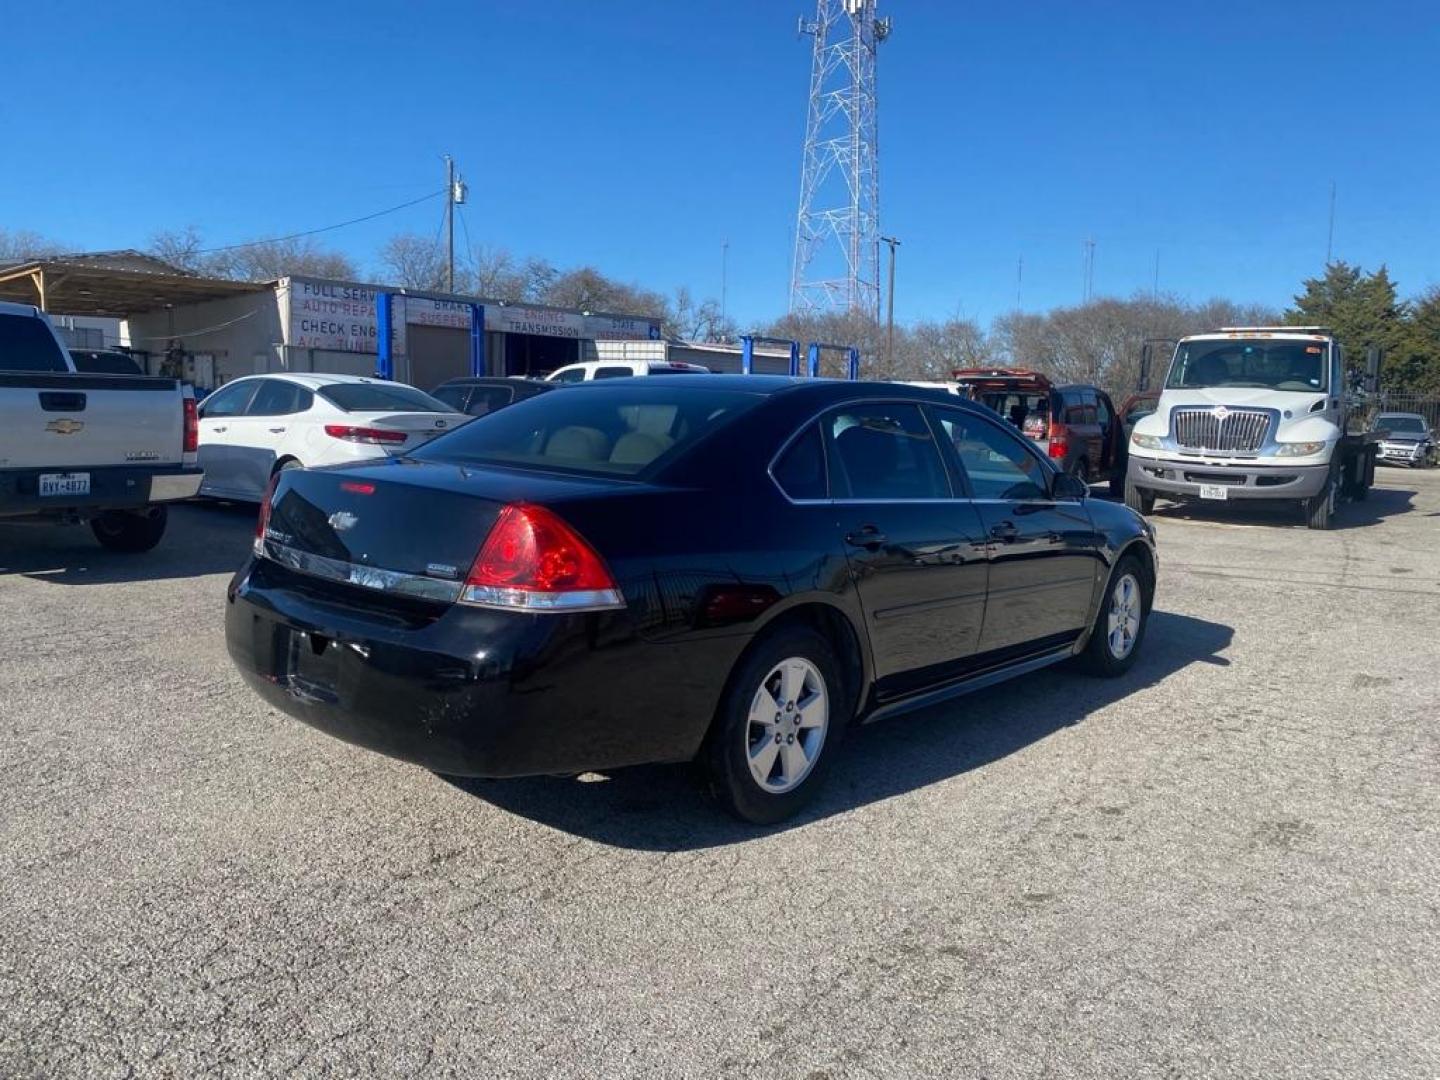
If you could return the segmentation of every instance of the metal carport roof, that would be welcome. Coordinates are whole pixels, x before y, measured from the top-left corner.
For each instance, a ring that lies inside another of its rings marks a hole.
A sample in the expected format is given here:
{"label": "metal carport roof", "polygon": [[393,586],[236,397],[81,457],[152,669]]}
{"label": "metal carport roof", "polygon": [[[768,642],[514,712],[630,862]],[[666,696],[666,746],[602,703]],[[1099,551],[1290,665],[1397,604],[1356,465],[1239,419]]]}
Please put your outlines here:
{"label": "metal carport roof", "polygon": [[191,275],[159,259],[133,250],[44,257],[0,269],[0,299],[35,305],[50,313],[83,316],[102,316],[120,318],[171,307],[268,290],[270,284],[206,278]]}

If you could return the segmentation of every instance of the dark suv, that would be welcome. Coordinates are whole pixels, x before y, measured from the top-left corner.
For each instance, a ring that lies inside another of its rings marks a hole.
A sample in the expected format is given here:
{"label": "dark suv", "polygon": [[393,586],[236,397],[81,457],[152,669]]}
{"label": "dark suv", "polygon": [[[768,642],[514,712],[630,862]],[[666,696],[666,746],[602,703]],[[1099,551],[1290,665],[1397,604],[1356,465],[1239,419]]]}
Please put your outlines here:
{"label": "dark suv", "polygon": [[1057,386],[1041,373],[1020,369],[957,369],[951,373],[967,397],[987,405],[1033,440],[1059,468],[1090,483],[1108,482],[1114,495],[1123,495],[1124,471],[1124,433],[1117,411],[1108,395],[1097,387],[1084,384]]}
{"label": "dark suv", "polygon": [[554,390],[562,384],[533,379],[502,377],[473,376],[452,379],[433,389],[431,395],[458,411],[473,416],[483,416],[521,400]]}

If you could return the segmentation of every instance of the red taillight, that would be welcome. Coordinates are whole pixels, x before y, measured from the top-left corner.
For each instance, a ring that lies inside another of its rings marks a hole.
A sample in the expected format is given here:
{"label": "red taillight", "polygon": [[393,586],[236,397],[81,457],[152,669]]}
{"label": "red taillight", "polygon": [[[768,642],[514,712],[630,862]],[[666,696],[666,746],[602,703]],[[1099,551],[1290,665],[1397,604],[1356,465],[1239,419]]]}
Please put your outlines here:
{"label": "red taillight", "polygon": [[365,444],[395,444],[404,443],[408,437],[405,432],[386,429],[345,425],[324,425],[325,434],[338,439]]}
{"label": "red taillight", "polygon": [[182,398],[183,418],[183,438],[182,449],[184,453],[194,453],[198,451],[199,432],[197,404],[194,398],[189,396]]}
{"label": "red taillight", "polygon": [[376,489],[375,484],[350,481],[345,481],[340,483],[340,490],[349,493],[364,495],[373,495]]}
{"label": "red taillight", "polygon": [[253,545],[253,549],[256,555],[264,555],[264,544],[270,518],[273,498],[280,474],[276,473],[270,480],[264,496],[261,502]]}
{"label": "red taillight", "polygon": [[1047,430],[1048,450],[1048,456],[1053,459],[1060,459],[1065,457],[1069,451],[1068,440],[1068,429],[1059,423],[1052,422]]}
{"label": "red taillight", "polygon": [[470,571],[462,595],[463,602],[510,610],[551,611],[593,610],[623,607],[623,600],[604,561],[576,531],[547,508],[529,504],[512,504],[503,508]]}

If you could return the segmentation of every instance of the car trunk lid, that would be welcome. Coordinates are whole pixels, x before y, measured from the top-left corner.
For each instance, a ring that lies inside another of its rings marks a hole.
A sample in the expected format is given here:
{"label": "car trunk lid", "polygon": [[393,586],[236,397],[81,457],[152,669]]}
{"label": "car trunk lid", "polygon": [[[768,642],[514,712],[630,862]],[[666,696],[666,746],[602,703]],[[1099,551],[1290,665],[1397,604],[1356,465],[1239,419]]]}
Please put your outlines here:
{"label": "car trunk lid", "polygon": [[286,471],[278,479],[265,534],[265,555],[301,572],[351,585],[437,600],[453,600],[505,505],[520,502],[546,504],[626,485],[603,479],[576,479],[531,471],[482,468],[450,463],[394,459],[334,468]]}
{"label": "car trunk lid", "polygon": [[461,426],[472,418],[460,413],[387,411],[383,412],[351,412],[343,419],[326,426],[399,433],[405,436],[404,442],[385,442],[378,445],[389,455],[405,454],[432,439]]}

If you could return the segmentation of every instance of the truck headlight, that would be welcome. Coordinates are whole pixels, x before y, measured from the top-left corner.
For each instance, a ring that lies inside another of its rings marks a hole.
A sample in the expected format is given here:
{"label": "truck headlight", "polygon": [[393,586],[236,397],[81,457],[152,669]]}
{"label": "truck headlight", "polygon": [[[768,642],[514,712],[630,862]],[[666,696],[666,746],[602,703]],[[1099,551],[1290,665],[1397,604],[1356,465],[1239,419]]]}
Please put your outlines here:
{"label": "truck headlight", "polygon": [[1137,432],[1132,434],[1131,442],[1134,447],[1139,449],[1158,450],[1162,448],[1162,440],[1160,437],[1143,434]]}
{"label": "truck headlight", "polygon": [[1326,445],[1324,442],[1283,442],[1278,444],[1276,455],[1283,457],[1303,457],[1312,456],[1323,452]]}

